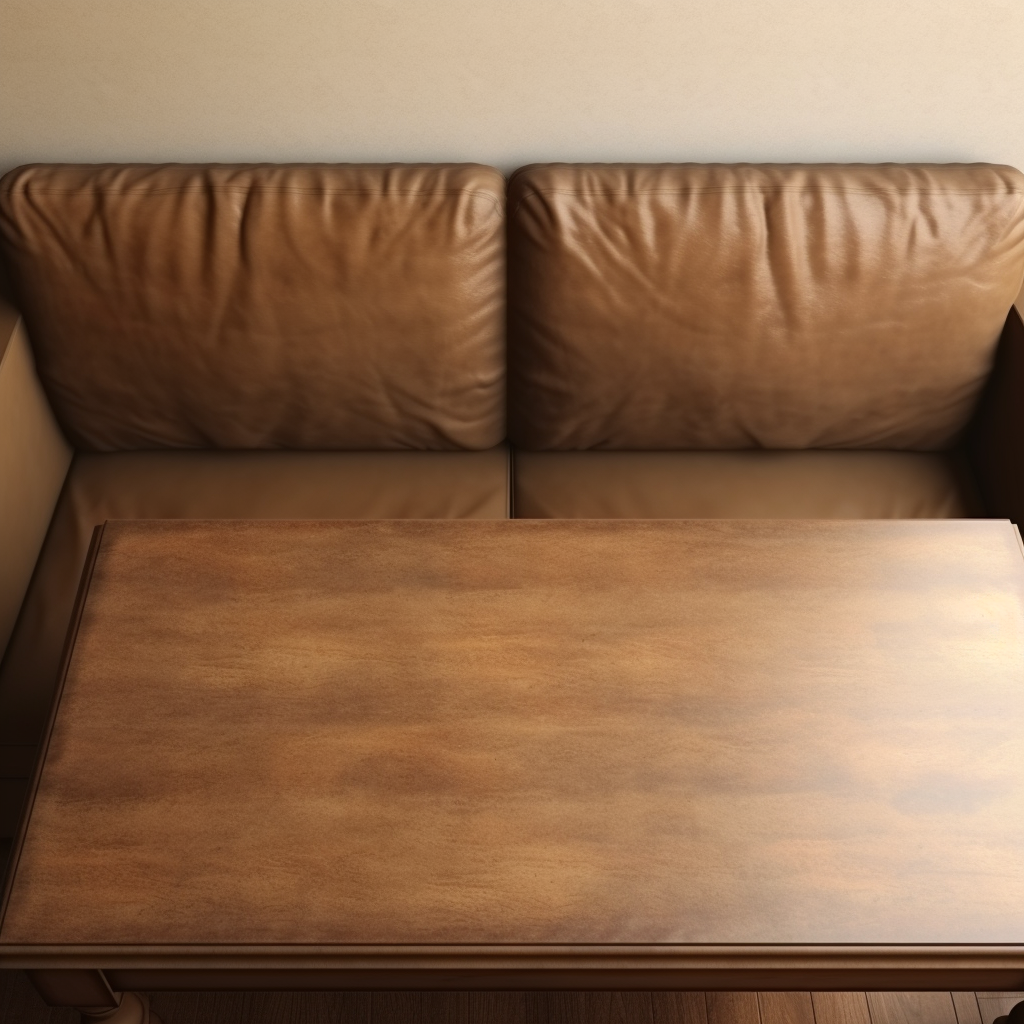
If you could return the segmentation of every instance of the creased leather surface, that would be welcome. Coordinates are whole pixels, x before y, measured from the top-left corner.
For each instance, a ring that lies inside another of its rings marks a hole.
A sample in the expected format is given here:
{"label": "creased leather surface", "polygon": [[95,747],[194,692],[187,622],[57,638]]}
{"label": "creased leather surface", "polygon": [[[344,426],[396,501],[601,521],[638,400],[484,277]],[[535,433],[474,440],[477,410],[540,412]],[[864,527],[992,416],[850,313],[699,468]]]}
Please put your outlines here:
{"label": "creased leather surface", "polygon": [[681,518],[934,519],[971,517],[985,514],[967,470],[956,457],[942,453],[871,451],[742,451],[640,452],[590,451],[586,452],[517,452],[515,456],[514,505],[516,518]]}
{"label": "creased leather surface", "polygon": [[0,184],[0,233],[49,397],[69,437],[80,450],[114,450],[169,447],[337,449],[486,449],[504,437],[504,297],[503,180],[497,170],[475,165],[38,166],[14,170]]}
{"label": "creased leather surface", "polygon": [[509,185],[510,435],[516,446],[531,449],[944,448],[965,424],[992,362],[994,346],[1024,274],[1024,175],[1012,168],[986,165],[537,165],[517,171]]}
{"label": "creased leather surface", "polygon": [[293,519],[506,518],[508,513],[508,452],[505,446],[482,452],[246,452],[174,451],[77,455],[72,464],[0,672],[0,742],[35,743],[48,713],[64,640],[93,529],[108,519]]}

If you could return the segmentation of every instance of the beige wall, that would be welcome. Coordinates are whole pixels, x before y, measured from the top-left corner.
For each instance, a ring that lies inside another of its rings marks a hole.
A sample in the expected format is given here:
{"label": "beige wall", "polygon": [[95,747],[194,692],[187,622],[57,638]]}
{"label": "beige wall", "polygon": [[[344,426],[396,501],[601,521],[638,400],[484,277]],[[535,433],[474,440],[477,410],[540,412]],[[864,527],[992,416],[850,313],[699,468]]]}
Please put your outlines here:
{"label": "beige wall", "polygon": [[475,159],[509,169],[525,161],[554,159],[985,160],[1024,164],[1024,0],[0,0],[0,169],[31,160]]}

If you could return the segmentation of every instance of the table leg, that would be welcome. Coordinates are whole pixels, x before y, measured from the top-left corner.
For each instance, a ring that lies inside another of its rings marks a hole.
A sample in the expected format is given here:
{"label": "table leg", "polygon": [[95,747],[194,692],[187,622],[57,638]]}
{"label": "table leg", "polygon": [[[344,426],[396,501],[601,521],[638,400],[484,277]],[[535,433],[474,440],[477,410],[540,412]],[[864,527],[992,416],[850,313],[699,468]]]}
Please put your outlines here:
{"label": "table leg", "polygon": [[46,1003],[51,1006],[74,1007],[80,1011],[82,1024],[161,1024],[159,1017],[151,1010],[148,996],[142,993],[113,991],[102,970],[90,969],[27,970],[29,978]]}
{"label": "table leg", "polygon": [[120,994],[121,998],[118,1006],[108,1009],[80,1008],[82,1024],[134,1024],[161,1024],[160,1018],[151,1010],[148,996],[143,993],[125,992]]}

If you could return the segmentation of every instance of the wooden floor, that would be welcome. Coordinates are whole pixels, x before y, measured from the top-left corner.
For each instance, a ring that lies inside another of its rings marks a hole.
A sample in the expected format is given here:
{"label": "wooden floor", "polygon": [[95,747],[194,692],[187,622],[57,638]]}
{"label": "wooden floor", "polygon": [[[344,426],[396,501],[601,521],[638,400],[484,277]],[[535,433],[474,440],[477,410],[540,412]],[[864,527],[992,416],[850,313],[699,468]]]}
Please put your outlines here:
{"label": "wooden floor", "polygon": [[[1024,993],[758,993],[736,992],[680,993],[616,992],[606,993],[392,993],[156,993],[151,1001],[165,1024],[989,1024],[1024,997]],[[0,1020],[6,1024],[78,1024],[78,1015],[70,1010],[46,1008],[21,971],[0,971]]]}

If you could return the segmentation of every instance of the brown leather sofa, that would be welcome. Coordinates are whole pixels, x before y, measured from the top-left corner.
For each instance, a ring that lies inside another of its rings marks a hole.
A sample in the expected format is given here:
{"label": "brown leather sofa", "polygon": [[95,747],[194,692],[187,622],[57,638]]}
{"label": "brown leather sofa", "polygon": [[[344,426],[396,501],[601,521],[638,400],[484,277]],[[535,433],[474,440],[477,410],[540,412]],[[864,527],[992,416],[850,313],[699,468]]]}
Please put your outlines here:
{"label": "brown leather sofa", "polygon": [[494,169],[473,165],[343,166],[34,166],[13,171],[0,182],[0,249],[8,277],[0,336],[0,632],[0,750],[4,800],[0,835],[12,835],[53,691],[62,644],[92,528],[107,518],[668,517],[1024,517],[1024,326],[1012,305],[1024,277],[1024,174],[997,166],[536,165],[505,179]]}

